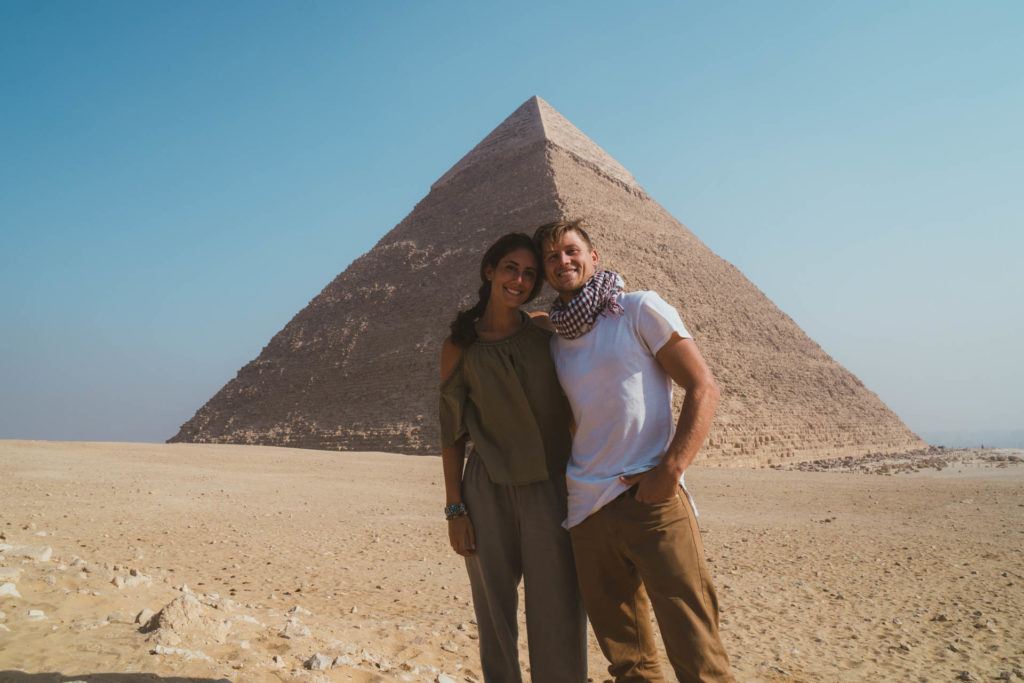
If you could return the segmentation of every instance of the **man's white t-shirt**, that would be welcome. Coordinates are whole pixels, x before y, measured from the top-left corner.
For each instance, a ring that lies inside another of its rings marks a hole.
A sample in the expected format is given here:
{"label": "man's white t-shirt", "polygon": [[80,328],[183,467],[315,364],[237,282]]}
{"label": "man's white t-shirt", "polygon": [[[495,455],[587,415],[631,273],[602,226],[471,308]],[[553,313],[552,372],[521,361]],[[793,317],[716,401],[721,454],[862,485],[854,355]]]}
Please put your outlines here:
{"label": "man's white t-shirt", "polygon": [[620,295],[618,300],[624,310],[624,314],[599,316],[593,328],[576,340],[553,335],[551,349],[558,377],[571,405],[576,424],[571,457],[567,467],[568,517],[563,526],[570,529],[628,489],[618,477],[646,471],[660,463],[674,434],[676,418],[672,410],[672,380],[656,361],[655,354],[676,334],[683,338],[690,338],[677,311],[653,291],[639,291]]}

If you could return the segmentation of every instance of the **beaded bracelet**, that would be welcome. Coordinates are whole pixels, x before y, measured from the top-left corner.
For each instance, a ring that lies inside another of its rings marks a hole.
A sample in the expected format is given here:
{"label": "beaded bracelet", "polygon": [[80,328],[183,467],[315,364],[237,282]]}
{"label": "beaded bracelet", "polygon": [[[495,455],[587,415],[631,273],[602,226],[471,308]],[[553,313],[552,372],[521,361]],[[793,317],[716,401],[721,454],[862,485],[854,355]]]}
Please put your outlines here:
{"label": "beaded bracelet", "polygon": [[450,521],[455,518],[469,515],[468,511],[464,503],[461,502],[457,503],[453,503],[446,505],[444,510],[446,519]]}

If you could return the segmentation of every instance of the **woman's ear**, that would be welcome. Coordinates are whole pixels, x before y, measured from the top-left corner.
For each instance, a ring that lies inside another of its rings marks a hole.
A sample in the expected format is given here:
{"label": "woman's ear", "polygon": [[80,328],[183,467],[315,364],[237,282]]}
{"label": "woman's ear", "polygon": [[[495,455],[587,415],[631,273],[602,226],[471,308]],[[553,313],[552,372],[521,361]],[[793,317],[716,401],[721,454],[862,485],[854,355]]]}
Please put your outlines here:
{"label": "woman's ear", "polygon": [[484,267],[483,273],[485,278],[489,282],[493,280],[494,270],[492,266],[488,265]]}

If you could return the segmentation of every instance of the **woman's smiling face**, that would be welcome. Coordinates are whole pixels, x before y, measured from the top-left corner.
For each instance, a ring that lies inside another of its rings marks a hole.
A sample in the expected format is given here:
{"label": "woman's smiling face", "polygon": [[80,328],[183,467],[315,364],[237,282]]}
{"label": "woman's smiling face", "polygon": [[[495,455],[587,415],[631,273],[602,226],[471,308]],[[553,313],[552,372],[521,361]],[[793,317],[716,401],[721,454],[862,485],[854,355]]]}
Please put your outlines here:
{"label": "woman's smiling face", "polygon": [[524,248],[511,251],[501,258],[496,266],[485,271],[488,279],[491,283],[491,300],[500,302],[506,306],[514,308],[523,305],[530,297],[539,276],[537,260],[533,252]]}

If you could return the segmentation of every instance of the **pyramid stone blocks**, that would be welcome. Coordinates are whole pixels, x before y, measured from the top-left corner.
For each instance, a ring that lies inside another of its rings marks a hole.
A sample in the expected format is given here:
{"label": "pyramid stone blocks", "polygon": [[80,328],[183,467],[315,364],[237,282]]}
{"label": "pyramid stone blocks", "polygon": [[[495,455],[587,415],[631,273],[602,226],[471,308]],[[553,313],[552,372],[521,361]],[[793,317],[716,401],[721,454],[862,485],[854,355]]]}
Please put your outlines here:
{"label": "pyramid stone blocks", "polygon": [[715,255],[692,233],[646,194],[631,174],[544,101],[535,97],[527,101],[432,186],[428,195],[369,252],[355,261],[288,323],[248,365],[191,418],[171,441],[246,443],[328,449],[436,453],[440,449],[436,417],[437,357],[453,313],[475,301],[480,254],[505,231],[530,231],[539,224],[563,217],[585,217],[606,266],[622,272],[629,289],[654,289],[679,310],[723,389],[723,399],[709,440],[700,457],[705,464],[743,465],[861,453],[904,451],[925,445],[871,391],[830,357],[732,265]]}

